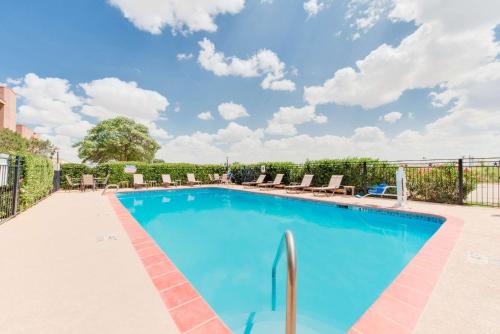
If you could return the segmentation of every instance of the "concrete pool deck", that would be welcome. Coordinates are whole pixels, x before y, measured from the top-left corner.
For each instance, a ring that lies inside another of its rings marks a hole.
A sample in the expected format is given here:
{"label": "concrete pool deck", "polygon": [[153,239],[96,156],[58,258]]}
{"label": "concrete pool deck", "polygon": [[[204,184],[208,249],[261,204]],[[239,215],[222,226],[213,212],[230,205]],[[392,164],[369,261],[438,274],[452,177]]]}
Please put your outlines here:
{"label": "concrete pool deck", "polygon": [[[58,192],[0,227],[0,327],[2,333],[179,333],[131,243],[108,198],[99,192]],[[460,217],[464,222],[460,235],[414,328],[414,333],[496,333],[500,332],[500,248],[500,209],[446,205],[420,202],[409,202],[409,210]],[[370,205],[388,208],[393,206],[395,201],[375,198],[358,199],[354,197],[335,195],[321,200],[347,204]],[[288,196],[295,197],[314,198],[309,193]],[[272,193],[281,195],[285,192],[280,190]],[[242,189],[238,186],[229,186],[234,189]]]}

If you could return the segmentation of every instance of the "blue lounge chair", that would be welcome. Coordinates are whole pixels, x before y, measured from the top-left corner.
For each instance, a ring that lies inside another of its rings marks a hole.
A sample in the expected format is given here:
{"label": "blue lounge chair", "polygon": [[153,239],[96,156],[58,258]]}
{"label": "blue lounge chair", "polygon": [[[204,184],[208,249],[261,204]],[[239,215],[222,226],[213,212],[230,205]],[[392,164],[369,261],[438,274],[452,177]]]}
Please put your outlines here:
{"label": "blue lounge chair", "polygon": [[379,184],[375,186],[369,186],[368,189],[368,193],[364,195],[356,195],[356,197],[361,198],[367,197],[370,196],[379,196],[381,197],[386,196],[395,197],[398,195],[394,194],[390,194],[386,193],[388,189],[392,188],[396,189],[396,186],[389,186],[385,184]]}

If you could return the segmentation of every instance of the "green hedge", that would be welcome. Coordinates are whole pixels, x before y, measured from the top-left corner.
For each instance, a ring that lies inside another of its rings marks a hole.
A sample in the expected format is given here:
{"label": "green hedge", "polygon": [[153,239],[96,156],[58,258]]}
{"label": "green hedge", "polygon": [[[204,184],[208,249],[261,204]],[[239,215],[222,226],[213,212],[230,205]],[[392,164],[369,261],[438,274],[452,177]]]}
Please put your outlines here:
{"label": "green hedge", "polygon": [[385,182],[390,184],[391,178],[395,180],[395,172],[397,168],[392,168],[388,170],[389,164],[375,159],[363,158],[349,158],[345,159],[330,159],[311,161],[307,161],[303,164],[297,164],[290,162],[263,162],[252,164],[235,164],[231,165],[231,173],[235,183],[240,183],[256,179],[261,172],[261,166],[265,166],[266,181],[272,181],[277,173],[284,173],[284,183],[296,182],[300,182],[304,174],[314,174],[313,185],[318,186],[325,185],[329,182],[331,175],[344,175],[342,185],[353,185],[359,190],[364,189],[365,183],[363,176],[363,164],[366,162],[368,166],[376,164],[376,168],[367,168],[367,185]]}
{"label": "green hedge", "polygon": [[[390,185],[395,185],[396,181],[395,175],[399,165],[389,162],[366,158],[350,158],[346,159],[307,161],[303,164],[297,164],[290,162],[264,162],[252,164],[232,164],[231,173],[235,182],[240,184],[245,181],[255,180],[261,172],[261,166],[265,166],[266,181],[273,180],[277,173],[284,173],[284,183],[295,182],[300,182],[304,174],[314,174],[313,185],[319,186],[328,184],[331,175],[343,175],[342,185],[350,185],[355,186],[358,193],[364,193],[367,186],[383,183]],[[461,203],[458,188],[458,170],[454,163],[431,168],[420,166],[406,166],[407,184],[411,199],[445,203]],[[464,169],[463,200],[476,188],[477,178],[473,172]],[[364,170],[366,164],[366,178]]]}
{"label": "green hedge", "polygon": [[[291,182],[300,182],[304,174],[314,174],[313,185],[319,186],[328,184],[331,175],[343,175],[342,184],[356,186],[356,193],[364,193],[367,186],[383,183],[395,186],[395,175],[399,165],[390,162],[367,158],[349,158],[345,159],[336,159],[307,161],[303,164],[298,164],[291,162],[264,162],[249,164],[233,163],[229,171],[233,182],[240,184],[245,181],[255,180],[261,172],[261,166],[265,166],[266,181],[272,181],[279,172],[284,174],[283,182],[287,184]],[[135,165],[138,173],[143,174],[145,180],[152,180],[161,181],[161,174],[170,174],[173,180],[180,180],[185,182],[187,173],[194,173],[197,179],[203,182],[209,182],[208,174],[217,173],[221,174],[225,172],[225,165],[202,165],[182,163],[115,162],[102,164],[92,168],[82,164],[62,164],[62,186],[67,188],[66,174],[74,179],[80,179],[83,174],[88,173],[98,177],[104,177],[109,174],[110,178],[109,183],[118,183],[122,181],[128,181],[132,186],[132,175],[124,173],[124,165]],[[458,188],[458,173],[455,164],[450,164],[430,168],[426,167],[406,166],[407,184],[411,199],[445,203],[460,203]],[[476,187],[477,179],[472,172],[464,170],[464,189],[463,200]],[[366,165],[366,178],[364,170]]]}
{"label": "green hedge", "polygon": [[54,171],[52,161],[48,158],[43,156],[28,154],[22,154],[22,170],[20,191],[19,206],[20,210],[24,210],[30,207],[51,193],[53,189],[53,185]]}
{"label": "green hedge", "polygon": [[161,183],[161,174],[170,174],[173,180],[181,180],[183,183],[187,181],[187,173],[194,173],[197,180],[207,183],[209,182],[209,174],[217,173],[221,174],[226,172],[225,166],[218,164],[203,165],[184,163],[156,163],[134,162],[114,162],[112,163],[105,163],[94,167],[90,167],[83,164],[63,164],[61,167],[61,180],[63,189],[68,187],[66,176],[68,176],[75,180],[80,179],[83,174],[92,174],[96,177],[104,177],[109,174],[110,175],[109,184],[116,184],[122,181],[127,181],[132,185],[133,176],[124,172],[125,165],[133,165],[137,167],[137,173],[143,174],[145,181],[153,180]]}

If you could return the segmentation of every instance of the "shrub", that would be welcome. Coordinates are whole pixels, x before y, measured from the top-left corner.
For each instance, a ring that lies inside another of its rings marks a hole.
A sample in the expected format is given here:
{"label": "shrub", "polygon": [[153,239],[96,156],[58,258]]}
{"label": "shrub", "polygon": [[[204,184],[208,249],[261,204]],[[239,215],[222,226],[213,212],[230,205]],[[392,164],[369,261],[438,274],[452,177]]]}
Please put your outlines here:
{"label": "shrub", "polygon": [[48,195],[52,192],[54,173],[52,162],[51,160],[43,156],[28,154],[22,154],[22,169],[20,190],[19,205],[20,210],[24,210],[30,207],[40,200]]}
{"label": "shrub", "polygon": [[458,184],[459,180],[458,175],[458,169],[453,163],[429,168],[418,168],[407,167],[407,185],[411,199],[429,201],[441,203],[459,203],[465,200],[468,194],[476,188],[477,182],[477,177],[467,169],[464,170],[463,191],[463,198],[460,199],[459,189]]}
{"label": "shrub", "polygon": [[127,181],[132,185],[133,176],[124,172],[125,165],[134,165],[137,169],[137,173],[143,174],[144,180],[161,182],[161,174],[170,174],[173,180],[180,180],[183,182],[187,182],[187,173],[194,173],[197,180],[204,182],[209,182],[209,174],[219,173],[220,174],[225,173],[226,169],[224,165],[217,164],[205,165],[201,165],[185,163],[157,163],[135,162],[112,162],[101,164],[95,167],[90,167],[83,164],[62,164],[61,171],[62,186],[67,187],[66,175],[75,180],[80,179],[83,174],[92,174],[96,177],[104,177],[109,174],[110,178],[108,182],[116,184],[122,181]]}

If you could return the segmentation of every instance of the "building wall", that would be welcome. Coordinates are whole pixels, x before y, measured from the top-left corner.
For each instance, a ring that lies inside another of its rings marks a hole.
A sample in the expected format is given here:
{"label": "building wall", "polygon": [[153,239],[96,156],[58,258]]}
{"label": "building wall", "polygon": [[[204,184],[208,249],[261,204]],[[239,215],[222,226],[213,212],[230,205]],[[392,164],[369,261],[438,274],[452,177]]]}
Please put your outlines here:
{"label": "building wall", "polygon": [[0,103],[0,128],[7,128],[13,131],[16,131],[16,96],[14,92],[9,88],[4,86],[0,86],[0,98],[5,104]]}
{"label": "building wall", "polygon": [[23,137],[29,140],[30,139],[35,136],[34,132],[29,128],[24,125],[20,124],[17,124],[16,127],[16,132]]}

